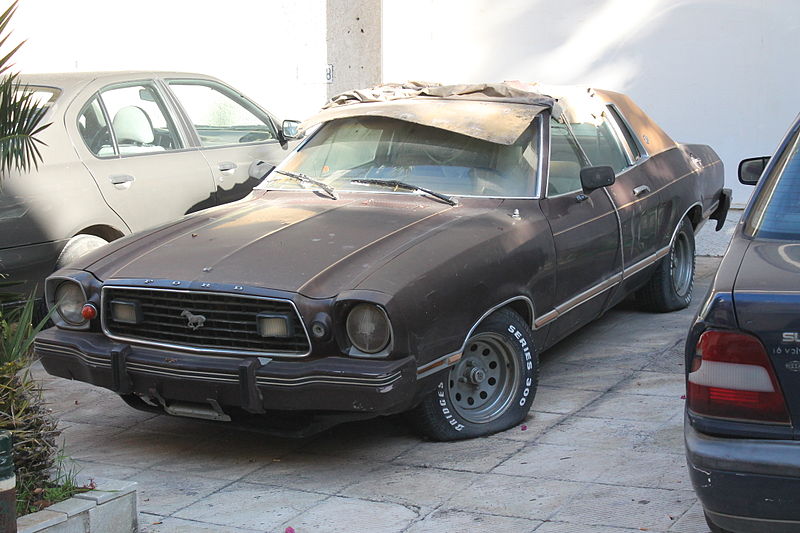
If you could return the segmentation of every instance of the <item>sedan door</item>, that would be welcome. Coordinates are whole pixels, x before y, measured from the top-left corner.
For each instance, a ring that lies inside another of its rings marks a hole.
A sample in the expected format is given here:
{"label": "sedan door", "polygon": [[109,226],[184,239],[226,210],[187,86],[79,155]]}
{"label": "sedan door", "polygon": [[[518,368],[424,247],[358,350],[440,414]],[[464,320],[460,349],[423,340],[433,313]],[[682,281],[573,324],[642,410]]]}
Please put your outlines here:
{"label": "sedan door", "polygon": [[290,147],[282,139],[275,119],[254,103],[229,87],[214,80],[198,79],[167,79],[166,83],[177,101],[184,111],[197,136],[203,154],[207,160],[215,179],[217,199],[222,204],[245,197],[260,180],[249,177],[249,167],[253,161],[262,160],[275,166],[289,153]]}
{"label": "sedan door", "polygon": [[580,177],[580,169],[588,165],[569,127],[553,120],[550,129],[551,150],[546,198],[541,201],[542,209],[550,225],[556,252],[556,273],[555,308],[538,318],[539,326],[555,319],[547,344],[557,341],[587,322],[595,318],[603,311],[610,290],[620,281],[619,226],[616,212],[607,192],[602,188],[583,195]]}
{"label": "sedan door", "polygon": [[661,199],[657,185],[648,172],[650,168],[646,157],[619,111],[614,106],[608,105],[602,125],[598,129],[601,135],[601,155],[608,162],[600,162],[595,164],[611,164],[617,173],[615,183],[608,189],[619,211],[622,227],[624,269],[626,278],[640,271],[654,262],[652,256],[657,252],[662,236],[659,231],[660,220],[659,211]]}
{"label": "sedan door", "polygon": [[123,220],[131,231],[140,231],[180,217],[186,214],[215,204],[213,181],[207,163],[199,151],[188,144],[185,132],[181,131],[154,82],[146,80],[108,86],[91,96],[85,104],[66,116],[68,127],[77,128],[77,135],[71,130],[75,145],[85,165],[92,175],[106,202]]}

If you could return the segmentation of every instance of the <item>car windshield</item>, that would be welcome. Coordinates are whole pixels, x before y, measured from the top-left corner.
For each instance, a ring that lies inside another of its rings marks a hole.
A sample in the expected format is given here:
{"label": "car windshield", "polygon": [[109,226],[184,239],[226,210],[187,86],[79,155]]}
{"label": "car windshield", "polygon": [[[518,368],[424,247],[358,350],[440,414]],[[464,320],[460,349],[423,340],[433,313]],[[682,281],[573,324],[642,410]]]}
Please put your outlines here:
{"label": "car windshield", "polygon": [[786,240],[797,240],[800,236],[800,154],[800,133],[799,131],[780,157],[756,199],[751,212],[746,223],[745,232],[749,235],[761,238],[768,238]]}
{"label": "car windshield", "polygon": [[[374,181],[393,181],[449,195],[507,197],[532,196],[534,189],[538,159],[535,120],[514,145],[501,145],[441,129],[388,118],[376,117],[357,117],[336,120],[324,124],[302,147],[279,166],[278,170],[301,174],[322,182],[340,191],[368,191],[379,193],[413,194],[420,192],[407,187],[385,187]],[[259,188],[294,189],[309,187],[302,182],[273,172]]]}

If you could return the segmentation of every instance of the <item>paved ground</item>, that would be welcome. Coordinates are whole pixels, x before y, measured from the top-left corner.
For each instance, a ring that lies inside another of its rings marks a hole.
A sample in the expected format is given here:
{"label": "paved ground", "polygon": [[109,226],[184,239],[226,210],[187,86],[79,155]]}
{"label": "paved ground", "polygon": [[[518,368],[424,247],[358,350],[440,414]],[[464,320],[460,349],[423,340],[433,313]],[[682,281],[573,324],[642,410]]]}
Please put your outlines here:
{"label": "paved ground", "polygon": [[541,356],[541,385],[526,424],[488,438],[455,443],[431,443],[420,439],[398,420],[380,420],[344,425],[309,440],[284,440],[204,422],[141,413],[128,407],[111,392],[47,376],[40,367],[35,369],[47,388],[47,396],[64,429],[66,449],[86,476],[134,480],[139,483],[140,528],[147,532],[213,532],[284,531],[289,525],[299,533],[312,531],[351,532],[503,531],[549,533],[620,533],[628,531],[699,533],[707,531],[687,475],[682,440],[684,393],[682,343],[694,309],[705,292],[719,259],[699,258],[693,309],[667,314],[647,314],[623,305]]}

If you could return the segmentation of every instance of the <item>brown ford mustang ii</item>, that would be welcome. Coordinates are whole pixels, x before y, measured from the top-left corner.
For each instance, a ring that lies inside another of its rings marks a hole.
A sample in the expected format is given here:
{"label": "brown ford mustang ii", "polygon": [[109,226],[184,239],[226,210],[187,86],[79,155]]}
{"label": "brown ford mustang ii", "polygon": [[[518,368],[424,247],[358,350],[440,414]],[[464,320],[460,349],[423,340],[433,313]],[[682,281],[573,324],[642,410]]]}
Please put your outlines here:
{"label": "brown ford mustang ii", "polygon": [[730,201],[719,158],[709,146],[676,144],[626,96],[601,90],[551,89],[519,83],[464,86],[386,86],[339,96],[303,126],[310,131],[303,143],[244,200],[187,216],[172,223],[116,241],[47,279],[46,296],[56,308],[57,326],[40,334],[34,346],[49,373],[113,389],[135,408],[164,410],[171,414],[223,420],[257,414],[280,430],[297,434],[343,420],[411,411],[411,417],[429,437],[446,441],[501,431],[525,419],[537,387],[538,354],[633,293],[644,308],[660,312],[683,308],[690,302],[694,269],[694,234],[709,217],[723,222]]}

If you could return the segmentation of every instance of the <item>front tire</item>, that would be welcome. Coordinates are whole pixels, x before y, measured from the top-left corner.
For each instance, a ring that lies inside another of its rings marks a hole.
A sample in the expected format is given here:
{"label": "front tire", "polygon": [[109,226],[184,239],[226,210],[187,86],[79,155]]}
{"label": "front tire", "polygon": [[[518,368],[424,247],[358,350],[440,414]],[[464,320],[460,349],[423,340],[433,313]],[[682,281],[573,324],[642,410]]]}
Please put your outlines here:
{"label": "front tire", "polygon": [[530,410],[538,382],[538,356],[534,348],[530,328],[518,314],[509,310],[500,310],[486,318],[468,340],[462,358],[447,371],[442,373],[441,380],[435,390],[428,394],[411,414],[413,422],[423,434],[436,441],[451,441],[487,435],[507,429],[521,422]]}
{"label": "front tire", "polygon": [[691,302],[695,268],[695,243],[693,227],[689,219],[683,218],[670,248],[669,254],[660,261],[651,279],[636,294],[637,300],[643,309],[658,312],[667,312],[686,308]]}

